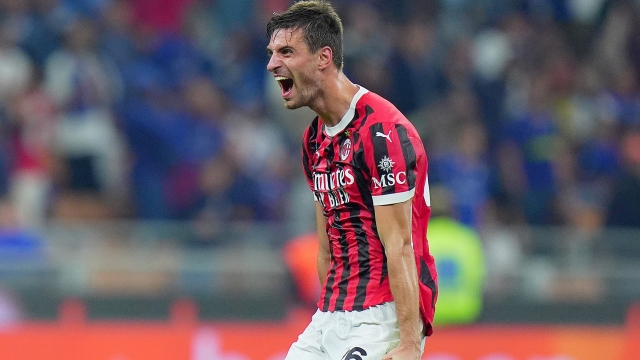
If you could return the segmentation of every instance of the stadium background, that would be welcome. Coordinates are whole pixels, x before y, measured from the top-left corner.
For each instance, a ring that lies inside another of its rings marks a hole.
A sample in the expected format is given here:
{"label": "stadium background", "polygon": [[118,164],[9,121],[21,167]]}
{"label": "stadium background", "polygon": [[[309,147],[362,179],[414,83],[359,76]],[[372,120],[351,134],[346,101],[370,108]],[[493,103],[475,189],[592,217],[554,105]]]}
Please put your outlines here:
{"label": "stadium background", "polygon": [[[313,203],[300,173],[300,134],[313,115],[307,110],[285,111],[276,84],[266,72],[265,25],[272,13],[290,6],[290,0],[1,0],[0,13],[0,359],[279,359],[309,319],[314,284],[304,280],[305,266],[287,260],[309,256],[309,248],[290,246],[313,230]],[[430,160],[431,196],[439,226],[438,245],[442,316],[433,338],[428,341],[425,359],[640,359],[640,271],[640,2],[632,0],[335,0],[345,26],[345,71],[354,81],[390,99],[411,119],[422,135]]]}

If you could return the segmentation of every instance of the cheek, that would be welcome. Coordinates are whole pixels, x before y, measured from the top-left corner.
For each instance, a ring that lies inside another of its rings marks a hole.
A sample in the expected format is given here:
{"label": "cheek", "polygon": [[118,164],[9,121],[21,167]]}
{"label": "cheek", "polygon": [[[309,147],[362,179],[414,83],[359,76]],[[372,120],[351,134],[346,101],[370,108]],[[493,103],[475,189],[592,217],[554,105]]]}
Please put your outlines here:
{"label": "cheek", "polygon": [[314,79],[316,75],[316,69],[312,62],[308,61],[300,65],[298,68],[299,70],[299,75],[300,79],[304,79],[307,82],[312,82]]}
{"label": "cheek", "polygon": [[298,73],[297,81],[300,85],[304,85],[307,88],[315,88],[318,83],[317,75],[314,68],[310,66],[308,66],[303,70]]}

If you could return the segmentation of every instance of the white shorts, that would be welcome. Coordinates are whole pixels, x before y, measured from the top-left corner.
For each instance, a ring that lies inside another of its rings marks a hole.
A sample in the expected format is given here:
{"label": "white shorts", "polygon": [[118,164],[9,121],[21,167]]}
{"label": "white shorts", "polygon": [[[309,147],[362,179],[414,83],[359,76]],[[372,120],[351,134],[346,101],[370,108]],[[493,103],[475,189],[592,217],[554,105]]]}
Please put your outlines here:
{"label": "white shorts", "polygon": [[[291,346],[285,360],[352,360],[356,359],[369,360],[379,360],[384,355],[399,345],[399,330],[396,309],[393,301],[361,311],[344,311],[330,312],[316,311],[309,325]],[[424,351],[425,338],[422,338],[422,348]]]}

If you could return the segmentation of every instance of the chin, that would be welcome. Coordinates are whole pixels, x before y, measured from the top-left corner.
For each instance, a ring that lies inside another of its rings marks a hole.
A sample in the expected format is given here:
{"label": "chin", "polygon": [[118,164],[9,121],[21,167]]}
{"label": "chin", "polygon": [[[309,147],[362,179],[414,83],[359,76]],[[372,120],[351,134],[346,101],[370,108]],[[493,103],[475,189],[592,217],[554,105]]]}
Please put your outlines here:
{"label": "chin", "polygon": [[297,109],[303,106],[303,105],[286,100],[284,102],[284,107],[290,110]]}

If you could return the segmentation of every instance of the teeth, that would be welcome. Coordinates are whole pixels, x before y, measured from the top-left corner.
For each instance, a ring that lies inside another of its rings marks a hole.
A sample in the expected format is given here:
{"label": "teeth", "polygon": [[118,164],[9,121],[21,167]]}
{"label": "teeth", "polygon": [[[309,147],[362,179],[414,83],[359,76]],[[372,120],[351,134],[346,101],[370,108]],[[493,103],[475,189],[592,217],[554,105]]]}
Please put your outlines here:
{"label": "teeth", "polygon": [[277,76],[274,78],[278,81],[282,81],[290,79],[289,78],[282,76]]}

